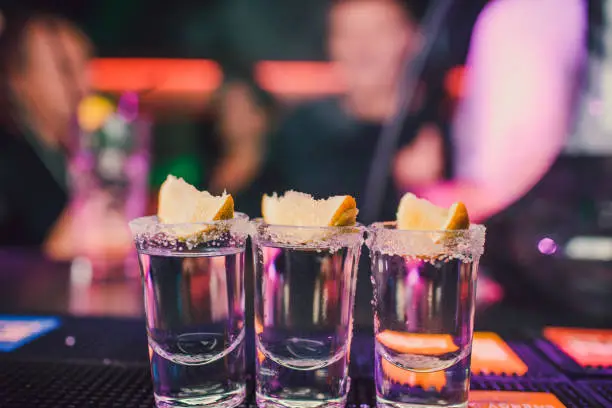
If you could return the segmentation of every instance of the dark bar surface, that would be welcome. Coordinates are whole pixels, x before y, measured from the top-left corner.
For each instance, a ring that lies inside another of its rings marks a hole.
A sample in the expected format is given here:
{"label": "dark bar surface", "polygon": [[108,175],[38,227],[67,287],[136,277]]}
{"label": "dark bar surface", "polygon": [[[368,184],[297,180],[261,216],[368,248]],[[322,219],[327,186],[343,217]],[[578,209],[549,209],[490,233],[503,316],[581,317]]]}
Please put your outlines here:
{"label": "dark bar surface", "polygon": [[[90,407],[153,407],[141,289],[139,280],[135,278],[102,282],[80,282],[71,275],[70,265],[50,262],[34,251],[0,251],[0,315],[27,316],[54,316],[60,319],[60,326],[10,352],[0,352],[0,408]],[[612,378],[609,367],[580,368],[572,359],[541,336],[543,327],[549,325],[606,328],[601,322],[589,322],[580,317],[552,310],[535,312],[527,306],[500,303],[476,312],[476,330],[498,333],[512,351],[528,368],[525,374],[472,372],[471,390],[553,393],[566,407],[612,407]],[[366,324],[356,324],[350,371],[352,384],[347,407],[366,408],[376,406],[372,371],[373,353],[372,327]],[[252,393],[254,371],[253,328],[248,323],[247,348],[250,398],[244,406],[253,406]],[[371,316],[356,316],[357,323],[367,321]],[[247,305],[250,296],[247,289]]]}

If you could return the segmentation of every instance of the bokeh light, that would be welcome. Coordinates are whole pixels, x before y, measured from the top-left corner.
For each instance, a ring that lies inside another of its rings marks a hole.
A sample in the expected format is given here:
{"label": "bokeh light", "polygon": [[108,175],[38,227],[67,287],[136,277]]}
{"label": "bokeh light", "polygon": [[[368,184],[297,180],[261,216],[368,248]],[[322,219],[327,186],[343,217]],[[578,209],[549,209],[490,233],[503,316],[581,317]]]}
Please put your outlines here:
{"label": "bokeh light", "polygon": [[555,241],[548,237],[546,237],[541,239],[538,243],[538,249],[540,253],[547,255],[551,255],[555,253],[556,253],[558,247]]}

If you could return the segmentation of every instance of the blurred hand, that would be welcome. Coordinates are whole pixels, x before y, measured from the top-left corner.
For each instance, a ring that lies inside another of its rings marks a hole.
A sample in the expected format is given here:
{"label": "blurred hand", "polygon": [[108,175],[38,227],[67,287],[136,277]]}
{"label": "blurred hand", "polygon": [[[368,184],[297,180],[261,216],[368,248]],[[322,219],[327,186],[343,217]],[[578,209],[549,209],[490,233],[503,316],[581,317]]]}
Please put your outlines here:
{"label": "blurred hand", "polygon": [[98,260],[111,261],[122,261],[133,248],[132,238],[124,215],[111,208],[111,196],[105,192],[98,192],[85,200],[76,202],[66,209],[54,227],[45,244],[44,251],[50,258],[58,260],[69,260],[79,256],[84,256],[94,261]]}
{"label": "blurred hand", "polygon": [[415,140],[410,144],[402,149],[397,153],[394,161],[393,170],[394,177],[396,184],[401,191],[405,191],[413,188],[417,188],[437,182],[443,177],[444,167],[443,141],[438,127],[432,124],[422,126]]}
{"label": "blurred hand", "polygon": [[251,147],[248,146],[242,149],[237,149],[229,153],[226,157],[222,159],[213,172],[210,183],[210,191],[219,193],[225,190],[230,193],[236,193],[247,187],[252,180],[254,180],[261,170],[263,159],[263,153],[261,148]]}

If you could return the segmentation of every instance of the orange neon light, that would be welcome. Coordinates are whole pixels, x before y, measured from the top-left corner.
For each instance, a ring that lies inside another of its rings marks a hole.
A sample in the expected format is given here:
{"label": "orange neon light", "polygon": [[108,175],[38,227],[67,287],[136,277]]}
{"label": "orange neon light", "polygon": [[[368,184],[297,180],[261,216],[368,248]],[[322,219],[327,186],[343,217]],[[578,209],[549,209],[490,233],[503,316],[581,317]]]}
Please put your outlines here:
{"label": "orange neon light", "polygon": [[[206,93],[214,91],[221,85],[223,78],[222,68],[215,61],[202,59],[109,58],[97,58],[90,65],[94,88],[101,91],[115,92],[128,91],[147,91]],[[311,96],[337,94],[343,92],[345,88],[342,81],[335,72],[332,63],[326,62],[296,61],[261,61],[255,65],[255,79],[262,88],[274,94],[288,96]]]}
{"label": "orange neon light", "polygon": [[444,80],[444,84],[446,92],[453,98],[462,98],[465,94],[465,81],[467,70],[464,66],[455,66],[448,71],[445,76]]}
{"label": "orange neon light", "polygon": [[331,63],[325,62],[289,61],[261,61],[256,65],[255,72],[255,79],[262,88],[271,93],[289,95],[315,95],[334,94],[341,93],[345,89],[342,82],[335,72]]}
{"label": "orange neon light", "polygon": [[[450,335],[444,334],[408,333],[385,330],[376,335],[376,340],[381,344],[397,353],[433,355],[439,355],[454,352],[458,350]],[[386,378],[394,382],[402,384],[407,384],[411,386],[419,386],[425,389],[433,388],[439,391],[443,389],[446,384],[446,378],[444,371],[428,372],[415,372],[404,369],[397,366],[383,358],[381,361],[381,368]]]}
{"label": "orange neon light", "polygon": [[566,407],[554,394],[537,392],[497,391],[470,391],[468,408],[541,408],[564,408]]}
{"label": "orange neon light", "polygon": [[505,374],[510,375],[516,374],[521,376],[526,374],[528,370],[527,366],[505,341],[495,333],[487,332],[474,333],[472,356],[471,367],[472,365],[472,372],[499,375]]}
{"label": "orange neon light", "polygon": [[93,84],[94,88],[100,91],[116,92],[125,91],[143,91],[150,90],[168,92],[212,92],[220,86],[223,76],[220,66],[216,62],[208,60],[125,58],[100,58],[92,61],[90,65]]}
{"label": "orange neon light", "polygon": [[612,366],[612,330],[574,328],[548,327],[543,330],[544,337],[562,350],[583,367],[592,366]]}
{"label": "orange neon light", "polygon": [[[217,61],[202,59],[111,58],[110,58],[97,58],[90,65],[94,89],[111,92],[153,90],[158,91],[207,93],[215,90],[222,84],[223,72]],[[307,61],[260,61],[255,68],[255,79],[262,88],[269,92],[280,95],[310,96],[317,95],[329,95],[341,93],[345,90],[343,82],[334,69],[332,63]],[[459,98],[464,94],[465,67],[457,66],[450,70],[445,77],[445,88],[452,97]]]}
{"label": "orange neon light", "polygon": [[408,354],[440,355],[457,351],[458,347],[454,344],[451,336],[447,334],[408,333],[385,330],[376,335],[376,340],[381,344],[397,353]]}
{"label": "orange neon light", "polygon": [[426,372],[415,372],[404,369],[397,366],[382,357],[381,362],[381,368],[386,379],[401,384],[405,384],[414,387],[420,386],[424,389],[435,389],[439,391],[442,391],[446,384],[446,377],[444,371]]}

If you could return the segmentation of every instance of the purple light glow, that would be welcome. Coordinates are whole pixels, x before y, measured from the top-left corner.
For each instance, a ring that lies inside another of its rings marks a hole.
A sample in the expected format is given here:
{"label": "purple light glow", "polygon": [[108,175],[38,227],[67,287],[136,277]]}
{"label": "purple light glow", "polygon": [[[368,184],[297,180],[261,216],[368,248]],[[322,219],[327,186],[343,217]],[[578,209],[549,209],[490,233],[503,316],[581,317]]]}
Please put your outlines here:
{"label": "purple light glow", "polygon": [[122,117],[127,121],[130,122],[134,121],[138,117],[139,109],[139,99],[138,95],[134,92],[126,92],[120,97],[117,110]]}
{"label": "purple light glow", "polygon": [[551,255],[557,252],[557,245],[555,241],[552,239],[547,237],[542,239],[538,242],[538,249],[540,253],[547,255]]}

